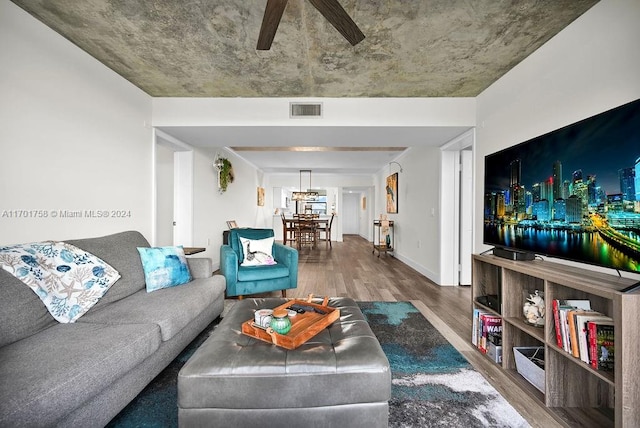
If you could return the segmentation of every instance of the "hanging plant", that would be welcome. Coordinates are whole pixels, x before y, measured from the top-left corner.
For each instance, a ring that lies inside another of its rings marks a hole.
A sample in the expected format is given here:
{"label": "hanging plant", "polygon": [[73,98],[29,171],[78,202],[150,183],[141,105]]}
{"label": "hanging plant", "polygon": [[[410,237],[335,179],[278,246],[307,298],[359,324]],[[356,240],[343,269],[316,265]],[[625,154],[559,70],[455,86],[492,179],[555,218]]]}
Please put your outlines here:
{"label": "hanging plant", "polygon": [[234,175],[232,165],[228,159],[224,158],[218,158],[215,164],[218,169],[218,179],[219,189],[220,193],[224,193],[227,189],[228,185],[234,181]]}

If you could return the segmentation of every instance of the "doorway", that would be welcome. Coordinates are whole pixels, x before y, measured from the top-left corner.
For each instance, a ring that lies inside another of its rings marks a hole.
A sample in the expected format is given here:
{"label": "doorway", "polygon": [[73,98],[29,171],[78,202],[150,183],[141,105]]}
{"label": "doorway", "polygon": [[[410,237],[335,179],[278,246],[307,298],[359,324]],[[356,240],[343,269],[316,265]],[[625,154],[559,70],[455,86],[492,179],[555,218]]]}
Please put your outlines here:
{"label": "doorway", "polygon": [[440,273],[440,285],[471,285],[471,260],[473,244],[473,154],[474,130],[470,130],[441,147],[441,199],[442,215],[440,221],[440,252],[441,256]]}
{"label": "doorway", "polygon": [[349,234],[360,235],[360,217],[359,202],[361,197],[359,193],[343,192],[342,229],[343,234]]}
{"label": "doorway", "polygon": [[154,202],[155,206],[154,217],[154,228],[153,245],[161,246],[176,245],[192,246],[193,236],[193,185],[194,153],[190,146],[159,130],[154,130],[155,145],[154,150]]}

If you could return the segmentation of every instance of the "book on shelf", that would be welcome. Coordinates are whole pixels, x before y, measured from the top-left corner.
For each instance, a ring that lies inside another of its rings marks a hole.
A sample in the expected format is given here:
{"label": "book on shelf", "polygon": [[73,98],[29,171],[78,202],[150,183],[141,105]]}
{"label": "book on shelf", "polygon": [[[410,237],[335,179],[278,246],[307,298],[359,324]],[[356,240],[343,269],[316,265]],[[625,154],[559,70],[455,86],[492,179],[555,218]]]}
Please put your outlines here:
{"label": "book on shelf", "polygon": [[482,309],[474,308],[473,312],[472,327],[472,344],[476,346],[482,353],[487,353],[489,342],[497,346],[502,346],[502,318],[499,316]]}
{"label": "book on shelf", "polygon": [[496,345],[501,345],[502,327],[502,319],[499,315],[487,314],[480,314],[480,322],[482,327],[479,347],[482,352],[486,354],[488,347],[488,343],[492,343]]}
{"label": "book on shelf", "polygon": [[477,308],[473,308],[472,331],[472,344],[478,348],[479,342],[479,337],[481,337],[480,316],[482,314],[487,313],[487,312]]}
{"label": "book on shelf", "polygon": [[611,331],[613,327],[613,320],[604,314],[591,309],[591,304],[589,300],[579,299],[553,299],[552,304],[556,341],[557,345],[571,355],[598,370],[613,370],[613,335]]}
{"label": "book on shelf", "polygon": [[[586,350],[586,339],[585,318],[604,316],[604,315],[598,312],[590,310],[572,309],[567,313],[570,332],[571,352],[574,357],[579,358],[588,363],[588,353]],[[583,348],[585,356],[583,360]]]}
{"label": "book on shelf", "polygon": [[556,332],[556,341],[557,345],[568,353],[572,353],[571,334],[571,330],[569,326],[569,321],[568,312],[572,310],[591,310],[591,305],[589,300],[577,299],[567,299],[563,300],[557,299],[552,300],[552,306],[554,321],[554,325]]}
{"label": "book on shelf", "polygon": [[579,357],[584,363],[590,364],[589,335],[588,326],[588,322],[612,322],[613,320],[609,317],[601,313],[594,311],[586,311],[582,313],[576,313],[575,317],[576,333],[578,338],[579,352]]}
{"label": "book on shelf", "polygon": [[613,320],[609,321],[588,321],[587,328],[589,332],[590,354],[590,363],[593,368],[599,370],[613,372],[614,368],[615,340]]}
{"label": "book on shelf", "polygon": [[552,308],[554,324],[556,340],[556,343],[559,348],[563,348],[563,342],[560,324],[559,310],[560,306],[558,298],[552,301]]}

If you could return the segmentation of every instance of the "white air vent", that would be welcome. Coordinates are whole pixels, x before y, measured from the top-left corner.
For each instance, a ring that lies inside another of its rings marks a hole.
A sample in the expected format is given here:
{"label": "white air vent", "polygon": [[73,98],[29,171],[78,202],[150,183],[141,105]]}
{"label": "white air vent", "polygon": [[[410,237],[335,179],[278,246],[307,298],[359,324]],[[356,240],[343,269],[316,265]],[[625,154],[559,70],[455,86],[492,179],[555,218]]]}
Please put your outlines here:
{"label": "white air vent", "polygon": [[290,105],[290,118],[322,118],[322,103],[295,103],[291,102]]}

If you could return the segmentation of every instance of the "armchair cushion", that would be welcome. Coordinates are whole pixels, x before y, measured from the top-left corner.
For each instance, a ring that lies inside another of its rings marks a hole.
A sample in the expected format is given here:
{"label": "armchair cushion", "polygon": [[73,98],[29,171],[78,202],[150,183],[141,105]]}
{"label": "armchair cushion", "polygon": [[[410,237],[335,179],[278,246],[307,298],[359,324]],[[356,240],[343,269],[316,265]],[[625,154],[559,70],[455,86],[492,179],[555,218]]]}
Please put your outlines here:
{"label": "armchair cushion", "polygon": [[282,265],[277,265],[275,266],[269,265],[263,266],[250,266],[246,267],[242,266],[238,269],[238,281],[249,281],[264,280],[280,278],[284,278],[289,276],[289,267]]}

